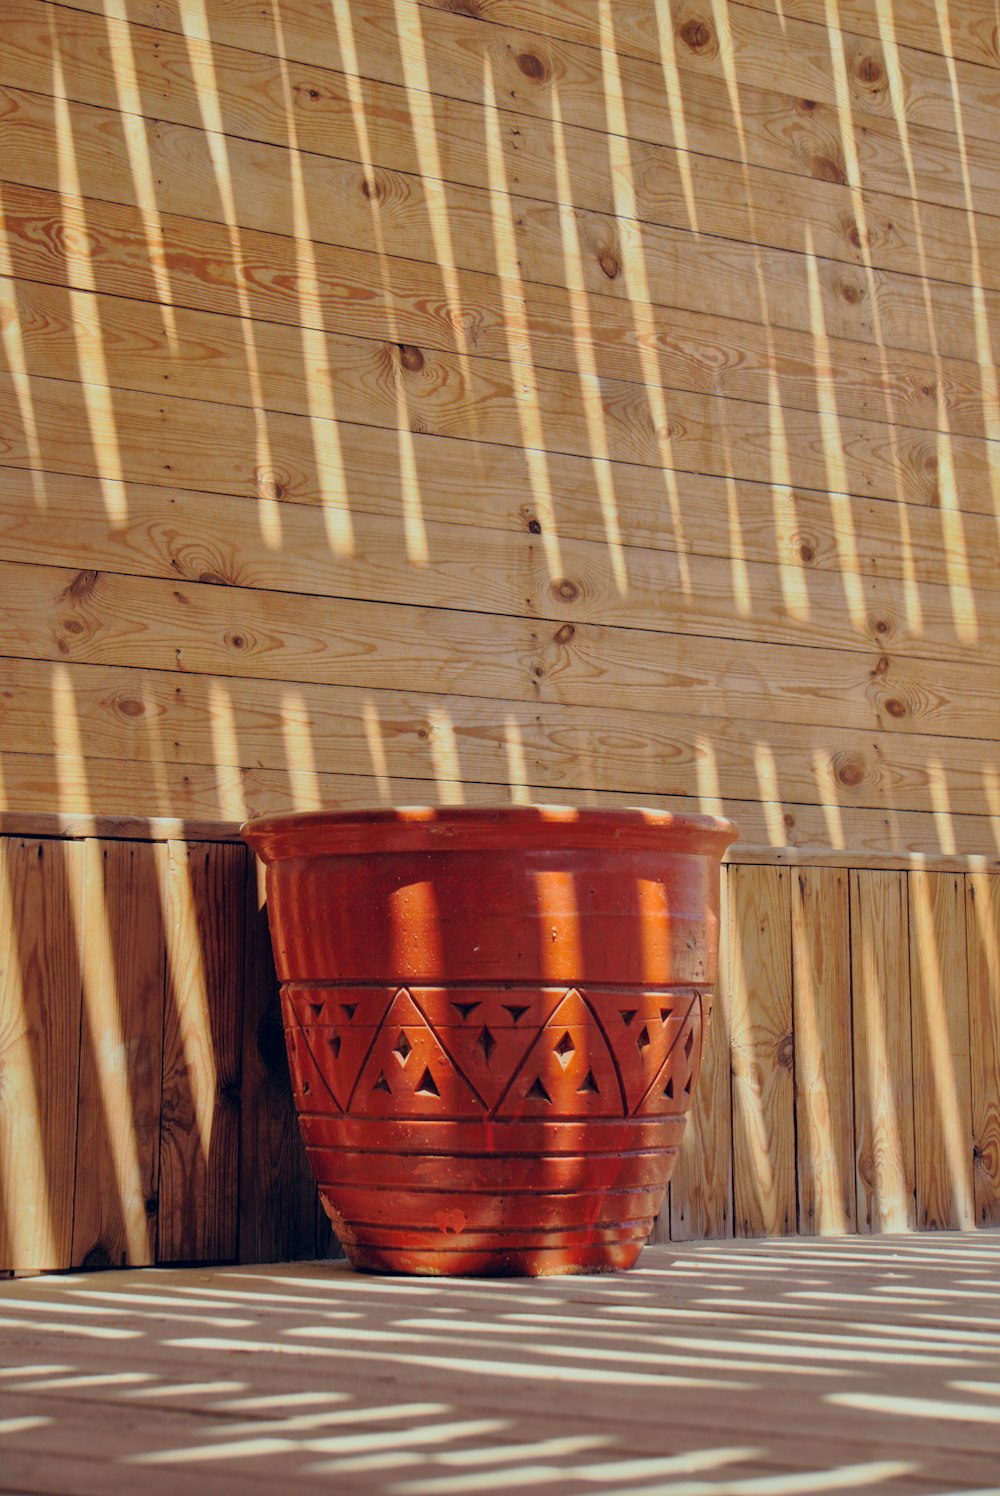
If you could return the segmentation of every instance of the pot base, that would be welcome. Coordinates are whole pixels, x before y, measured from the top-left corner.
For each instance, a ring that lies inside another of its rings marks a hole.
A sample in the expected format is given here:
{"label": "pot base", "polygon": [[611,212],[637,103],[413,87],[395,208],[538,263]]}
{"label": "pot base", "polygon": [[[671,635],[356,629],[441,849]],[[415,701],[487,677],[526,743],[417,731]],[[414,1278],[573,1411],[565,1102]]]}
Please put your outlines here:
{"label": "pot base", "polygon": [[[699,1066],[708,996],[695,990],[508,989],[460,988],[362,989],[288,985],[284,993],[287,1036],[301,1127],[324,1206],[351,1264],[368,1272],[443,1275],[537,1276],[618,1271],[634,1264],[662,1206]],[[509,1014],[506,1031],[494,1010]]]}

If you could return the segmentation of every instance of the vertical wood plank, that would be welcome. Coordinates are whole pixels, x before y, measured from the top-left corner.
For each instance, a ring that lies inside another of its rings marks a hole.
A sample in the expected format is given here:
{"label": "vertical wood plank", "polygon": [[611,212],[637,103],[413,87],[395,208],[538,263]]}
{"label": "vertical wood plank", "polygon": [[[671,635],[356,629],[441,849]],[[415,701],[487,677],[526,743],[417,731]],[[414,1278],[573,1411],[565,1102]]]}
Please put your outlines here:
{"label": "vertical wood plank", "polygon": [[82,848],[67,843],[5,839],[0,856],[0,1270],[27,1271],[62,1269],[70,1264],[71,1249],[82,982],[78,949],[82,912]]}
{"label": "vertical wood plank", "polygon": [[247,851],[238,845],[168,842],[166,921],[167,957],[160,1154],[159,1261],[233,1260],[237,1252],[239,1113]]}
{"label": "vertical wood plank", "polygon": [[838,869],[800,868],[791,874],[792,944],[799,1231],[805,1235],[842,1233],[855,1230],[854,1147],[854,1115],[851,1036],[849,884],[846,871]]}
{"label": "vertical wood plank", "polygon": [[241,1109],[239,1259],[244,1262],[284,1261],[316,1255],[316,1214],[317,1188],[300,1135],[292,1093],[264,897],[264,866],[252,858],[247,867],[247,973],[244,998]]}
{"label": "vertical wood plank", "polygon": [[84,943],[84,992],[78,1111],[78,1141],[72,1261],[76,1265],[95,1267],[151,1264],[155,1261],[165,953],[162,904],[166,851],[162,845],[89,840],[80,848],[85,864]]}
{"label": "vertical wood plank", "polygon": [[914,1167],[913,1103],[907,891],[905,873],[867,869],[851,873],[852,986],[854,1049],[857,1228],[863,1233],[913,1230],[916,1222]]}
{"label": "vertical wood plank", "polygon": [[1000,1227],[1000,877],[974,873],[966,878],[967,923],[970,1023],[971,1083],[975,1219],[980,1226]]}
{"label": "vertical wood plank", "polygon": [[796,1231],[794,1080],[794,1046],[792,1023],[791,918],[788,870],[780,867],[735,866],[730,869],[729,905],[732,1041],[733,1166],[735,1231],[738,1236],[785,1235]]}
{"label": "vertical wood plank", "polygon": [[733,1233],[732,1130],[730,1058],[731,1037],[729,915],[729,866],[721,869],[719,974],[716,986],[712,1020],[707,1031],[702,1067],[670,1189],[670,1237],[674,1240],[694,1240],[731,1237]]}
{"label": "vertical wood plank", "polygon": [[970,1229],[974,1223],[973,1147],[969,1031],[968,968],[965,893],[961,875],[915,871],[908,875],[916,1201],[918,1229]]}

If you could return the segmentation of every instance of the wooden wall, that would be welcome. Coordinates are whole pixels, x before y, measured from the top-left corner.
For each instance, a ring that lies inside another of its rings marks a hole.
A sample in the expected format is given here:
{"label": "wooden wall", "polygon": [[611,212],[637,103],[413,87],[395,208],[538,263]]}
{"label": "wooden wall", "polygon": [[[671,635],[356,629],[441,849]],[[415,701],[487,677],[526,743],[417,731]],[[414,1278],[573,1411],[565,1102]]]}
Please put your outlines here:
{"label": "wooden wall", "polygon": [[[256,868],[243,845],[0,838],[0,1272],[221,1260],[258,1261],[336,1253],[298,1137]],[[1000,1227],[1000,876],[732,864],[724,873],[725,934],[715,1019],[684,1148],[654,1239]]]}
{"label": "wooden wall", "polygon": [[1000,409],[991,340],[1000,302],[993,0],[966,0],[953,17],[927,0],[772,1],[536,0],[6,0],[0,72],[0,547],[4,828],[21,833],[73,827],[227,831],[245,815],[320,804],[529,798],[723,807],[743,825],[742,859],[931,867],[1000,865],[1000,778],[996,674]]}
{"label": "wooden wall", "polygon": [[[1000,393],[993,353],[1000,312],[998,49],[993,0],[254,0],[4,0],[0,93],[0,830],[10,838],[9,896],[23,913],[4,975],[2,1158],[24,1157],[46,1262],[271,1254],[315,1245],[312,1197],[280,1241],[243,1209],[236,1179],[260,1146],[294,1200],[303,1187],[287,1116],[256,1142],[236,1089],[272,1091],[254,1027],[268,981],[245,971],[237,934],[257,911],[235,826],[266,811],[387,804],[547,800],[725,811],[743,827],[731,870],[733,1096],[713,1190],[674,1196],[675,1232],[966,1223],[995,1218],[998,954],[991,935],[1000,857]],[[851,1011],[851,1047],[835,1046],[822,1025]],[[23,1208],[7,1171],[0,1183],[8,1230]]]}

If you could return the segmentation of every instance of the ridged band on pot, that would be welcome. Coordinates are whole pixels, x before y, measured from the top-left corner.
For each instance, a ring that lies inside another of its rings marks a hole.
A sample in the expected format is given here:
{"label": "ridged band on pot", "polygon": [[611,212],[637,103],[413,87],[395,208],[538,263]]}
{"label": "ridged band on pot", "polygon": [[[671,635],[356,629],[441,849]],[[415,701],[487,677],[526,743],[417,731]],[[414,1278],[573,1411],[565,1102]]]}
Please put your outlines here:
{"label": "ridged band on pot", "polygon": [[639,811],[577,811],[553,806],[303,815],[252,823],[243,833],[268,864],[268,901],[292,1076],[302,1129],[323,1199],[351,1261],[363,1268],[415,1272],[539,1273],[606,1270],[634,1263],[663,1199],[699,1068],[718,948],[718,861],[737,831],[728,821]]}

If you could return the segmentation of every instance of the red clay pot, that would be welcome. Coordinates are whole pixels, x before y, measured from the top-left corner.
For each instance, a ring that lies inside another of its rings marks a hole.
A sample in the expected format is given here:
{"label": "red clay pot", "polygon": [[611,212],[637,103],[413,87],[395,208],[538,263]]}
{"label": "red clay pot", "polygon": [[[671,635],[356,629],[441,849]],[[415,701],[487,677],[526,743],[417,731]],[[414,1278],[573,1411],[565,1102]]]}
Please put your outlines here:
{"label": "red clay pot", "polygon": [[352,1265],[365,1270],[441,1274],[554,1274],[613,1270],[634,1265],[661,1206],[699,1069],[716,963],[720,857],[738,831],[729,821],[646,812],[508,806],[496,809],[416,809],[272,817],[245,826],[243,834],[267,864],[268,903],[291,1071],[302,1131],[324,1204]]}

